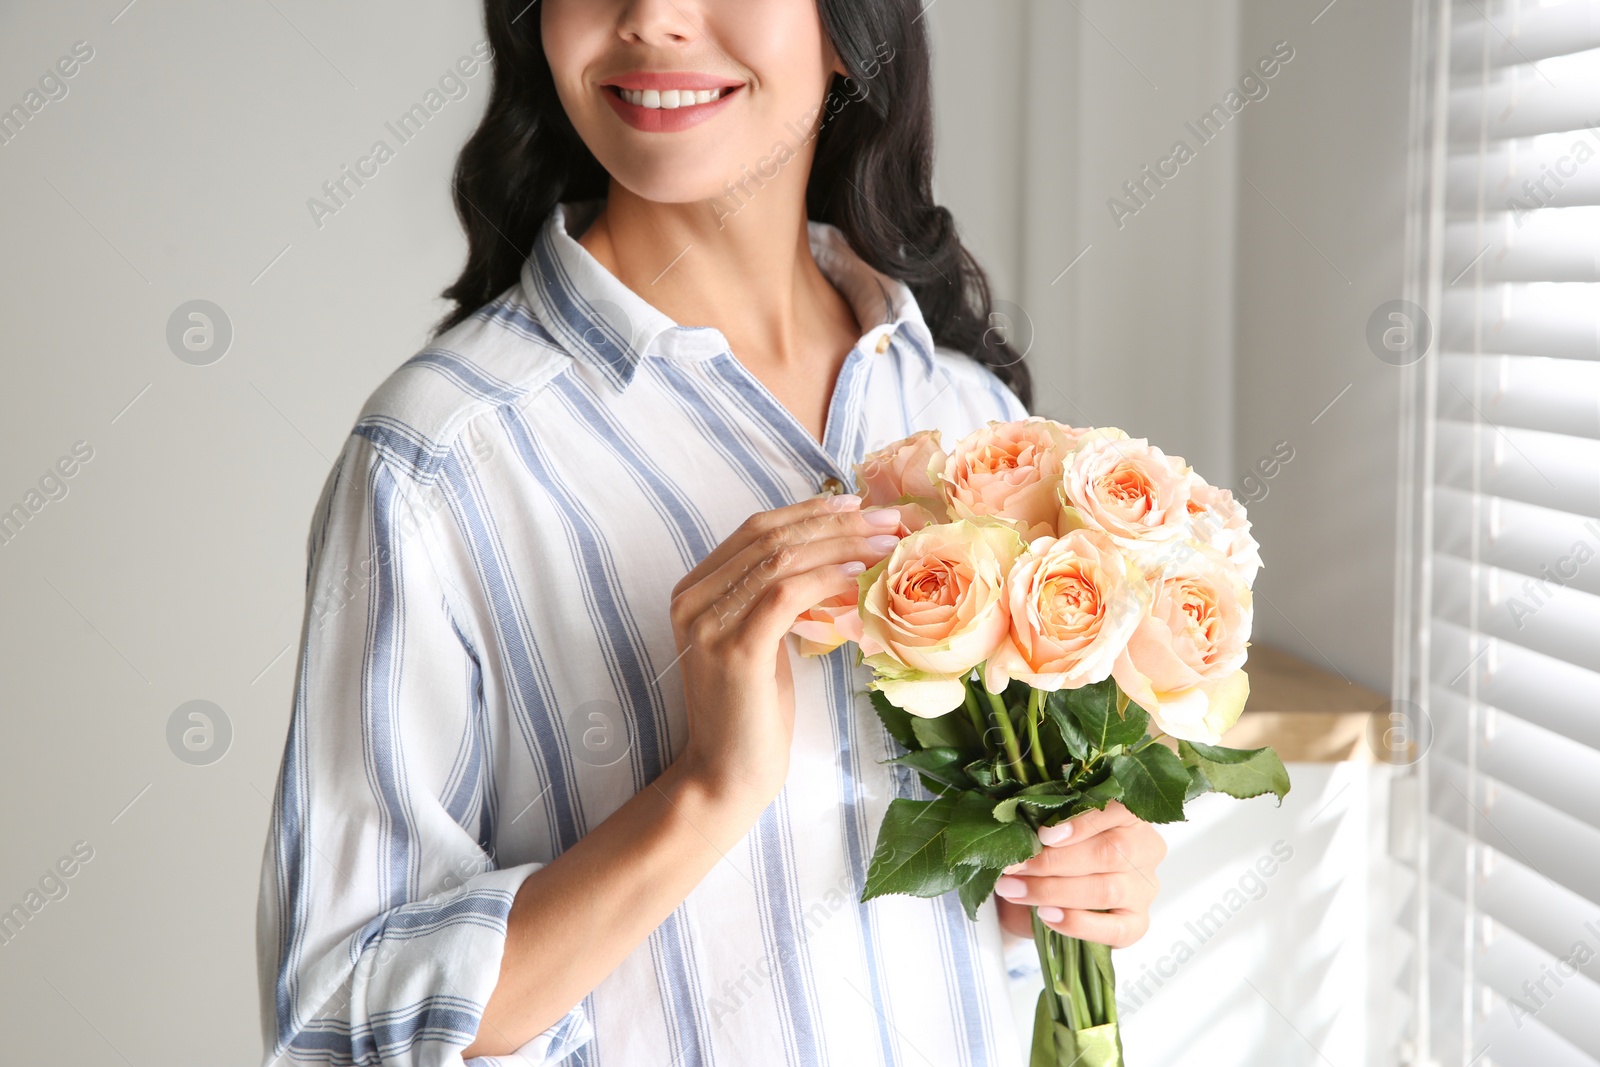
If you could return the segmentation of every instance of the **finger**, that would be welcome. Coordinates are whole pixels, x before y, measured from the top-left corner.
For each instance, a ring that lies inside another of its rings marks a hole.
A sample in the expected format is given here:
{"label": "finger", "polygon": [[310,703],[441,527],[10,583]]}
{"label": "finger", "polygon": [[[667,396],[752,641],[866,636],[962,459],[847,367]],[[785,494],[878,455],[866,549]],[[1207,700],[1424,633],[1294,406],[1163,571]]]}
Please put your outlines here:
{"label": "finger", "polygon": [[1078,875],[1135,869],[1152,870],[1165,858],[1167,847],[1159,832],[1148,824],[1136,822],[1108,830],[1083,840],[1073,838],[1063,845],[1043,848],[1031,859],[1004,869],[1004,874],[1030,876],[1053,875]]}
{"label": "finger", "polygon": [[841,564],[831,564],[795,573],[774,581],[764,595],[749,611],[740,635],[754,648],[774,647],[790,629],[800,614],[821,601],[855,587],[860,573],[865,570],[865,565],[858,560]]}
{"label": "finger", "polygon": [[1060,824],[1039,828],[1040,842],[1048,847],[1055,847],[1066,844],[1069,840],[1081,841],[1095,835],[1120,826],[1124,826],[1140,821],[1120,801],[1110,801],[1104,810],[1090,810]]}
{"label": "finger", "polygon": [[897,511],[887,521],[873,517],[883,512],[875,511],[867,515],[857,512],[816,515],[799,523],[773,528],[746,546],[694,586],[681,591],[674,600],[674,610],[687,619],[694,618],[731,594],[752,604],[772,581],[788,574],[818,566],[855,559],[871,564],[885,557],[898,543],[899,537],[891,531],[898,525]]}
{"label": "finger", "polygon": [[996,882],[995,892],[998,896],[1017,904],[1088,910],[1144,910],[1157,896],[1158,886],[1134,872],[1125,872],[1067,877],[1032,877],[1004,876]]}
{"label": "finger", "polygon": [[1148,930],[1149,918],[1147,913],[1134,911],[1117,911],[1107,912],[1053,909],[1039,908],[1040,919],[1050,928],[1066,936],[1119,948],[1126,948],[1139,940]]}
{"label": "finger", "polygon": [[703,580],[756,539],[774,528],[794,524],[816,516],[860,511],[861,497],[849,494],[813,497],[782,507],[752,514],[733,532],[693,567],[680,581],[674,592],[685,589]]}

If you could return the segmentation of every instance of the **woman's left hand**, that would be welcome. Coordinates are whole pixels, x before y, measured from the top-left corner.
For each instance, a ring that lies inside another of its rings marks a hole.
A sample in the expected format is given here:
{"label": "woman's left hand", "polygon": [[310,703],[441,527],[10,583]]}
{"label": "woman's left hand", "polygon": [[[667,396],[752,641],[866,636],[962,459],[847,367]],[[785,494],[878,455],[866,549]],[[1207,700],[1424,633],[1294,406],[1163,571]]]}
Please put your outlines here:
{"label": "woman's left hand", "polygon": [[1044,924],[1065,935],[1122,949],[1141,939],[1149,927],[1149,909],[1160,887],[1154,870],[1166,855],[1167,845],[1154,827],[1132,815],[1121,803],[1113,801],[1102,811],[1091,810],[1065,822],[1038,831],[1043,848],[1032,859],[1011,868],[996,883],[995,891],[1002,927],[1019,937],[1033,938],[1029,908],[1036,908]]}

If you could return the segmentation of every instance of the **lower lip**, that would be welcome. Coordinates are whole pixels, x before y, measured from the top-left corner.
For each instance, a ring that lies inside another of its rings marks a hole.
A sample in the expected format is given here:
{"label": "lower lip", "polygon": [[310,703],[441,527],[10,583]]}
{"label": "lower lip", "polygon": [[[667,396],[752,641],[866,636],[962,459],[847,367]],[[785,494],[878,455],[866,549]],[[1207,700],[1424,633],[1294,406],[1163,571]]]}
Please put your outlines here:
{"label": "lower lip", "polygon": [[743,86],[726,89],[716,101],[673,109],[649,108],[627,102],[613,89],[604,87],[601,91],[615,112],[629,125],[644,132],[677,132],[697,126],[715,116]]}

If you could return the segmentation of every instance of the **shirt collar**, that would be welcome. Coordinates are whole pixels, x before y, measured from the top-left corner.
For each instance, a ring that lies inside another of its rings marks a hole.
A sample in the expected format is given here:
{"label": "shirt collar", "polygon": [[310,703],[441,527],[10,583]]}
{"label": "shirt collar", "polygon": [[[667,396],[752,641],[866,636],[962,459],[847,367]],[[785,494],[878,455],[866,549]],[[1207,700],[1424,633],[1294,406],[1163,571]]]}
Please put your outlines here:
{"label": "shirt collar", "polygon": [[[620,391],[628,386],[644,356],[689,360],[709,359],[729,351],[725,337],[716,328],[681,326],[620,282],[575,239],[599,211],[601,201],[557,205],[541,227],[521,275],[522,293],[534,316],[566,351],[602,371]],[[845,298],[865,331],[856,346],[865,353],[885,353],[895,342],[907,346],[928,376],[935,374],[932,337],[908,286],[871,268],[852,250],[843,234],[833,225],[810,221],[808,228],[811,250],[819,268]]]}

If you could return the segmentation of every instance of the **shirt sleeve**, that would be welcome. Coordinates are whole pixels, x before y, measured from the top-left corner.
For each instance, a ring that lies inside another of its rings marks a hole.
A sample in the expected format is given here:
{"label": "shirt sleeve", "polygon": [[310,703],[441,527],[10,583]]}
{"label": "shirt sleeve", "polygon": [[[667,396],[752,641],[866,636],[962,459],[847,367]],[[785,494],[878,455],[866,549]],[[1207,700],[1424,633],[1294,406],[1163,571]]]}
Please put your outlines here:
{"label": "shirt sleeve", "polygon": [[[257,932],[266,1064],[460,1066],[498,977],[510,907],[520,884],[539,864],[499,867],[485,827],[486,798],[497,796],[476,654],[453,620],[444,586],[428,552],[427,507],[418,505],[418,487],[364,438],[353,434],[333,468],[316,511],[308,548],[307,603],[292,713],[263,862]],[[527,1066],[554,1063],[588,1040],[593,1030],[581,1005],[505,1061]],[[480,1057],[472,1065],[499,1064],[500,1058]]]}

